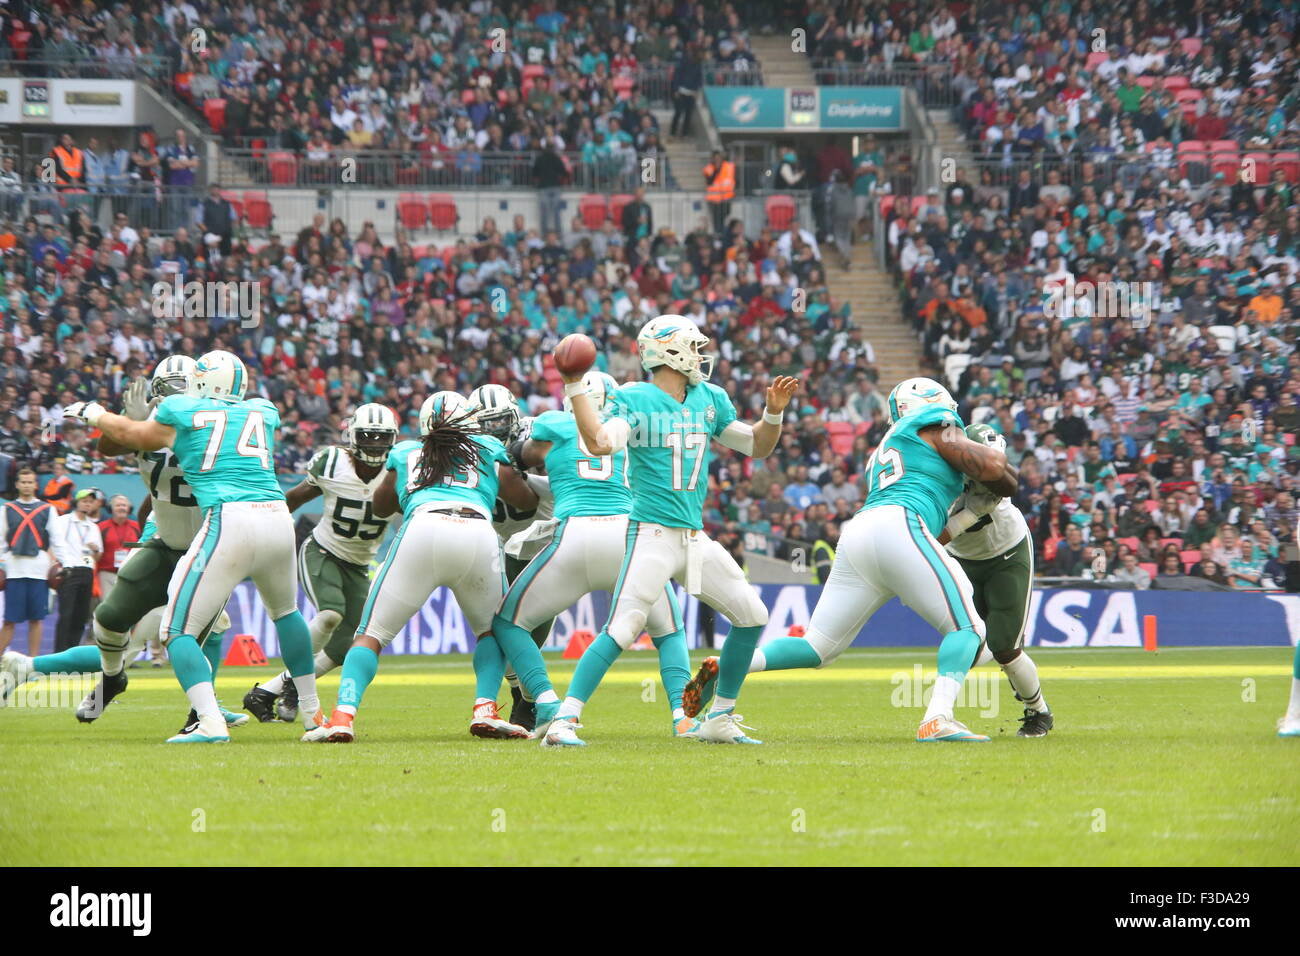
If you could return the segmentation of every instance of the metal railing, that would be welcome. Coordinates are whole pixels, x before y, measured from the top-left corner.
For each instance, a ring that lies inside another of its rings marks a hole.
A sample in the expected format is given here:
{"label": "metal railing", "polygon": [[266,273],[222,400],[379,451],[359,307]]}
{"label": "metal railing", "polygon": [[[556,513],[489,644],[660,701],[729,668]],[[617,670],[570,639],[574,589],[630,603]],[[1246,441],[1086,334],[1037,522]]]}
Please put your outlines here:
{"label": "metal railing", "polygon": [[19,59],[0,56],[0,76],[15,76],[86,79],[129,79],[153,83],[163,83],[170,87],[173,72],[171,58],[160,55],[125,56],[82,56],[71,57],[45,57],[38,59]]}
{"label": "metal railing", "polygon": [[0,185],[0,221],[20,223],[30,216],[43,220],[48,219],[59,225],[65,225],[79,212],[84,212],[98,225],[107,226],[117,214],[125,214],[130,225],[137,229],[148,228],[155,233],[173,233],[179,226],[195,227],[199,204],[207,197],[207,190],[197,187],[157,187],[137,182],[74,189],[28,184],[17,186]]}
{"label": "metal railing", "polygon": [[[501,151],[451,150],[440,153],[339,148],[294,152],[260,147],[252,149],[223,149],[215,179],[223,183],[247,182],[266,187],[352,188],[535,189],[533,166],[539,154],[534,151]],[[650,190],[678,188],[667,154],[641,155],[631,149],[587,159],[580,151],[561,153],[568,173],[567,187],[600,191],[629,191],[641,185]]]}
{"label": "metal railing", "polygon": [[[1246,175],[1260,188],[1270,183],[1274,168],[1281,168],[1292,183],[1300,179],[1300,152],[1293,150],[1243,150],[1236,153],[1191,152],[1180,153],[1173,149],[1162,159],[1158,154],[1143,151],[1074,153],[1064,156],[1047,150],[1032,156],[978,153],[972,159],[960,161],[971,183],[1007,187],[1017,182],[1022,172],[1028,171],[1033,182],[1043,186],[1050,172],[1058,172],[1063,185],[1072,186],[1082,181],[1089,170],[1100,184],[1130,190],[1138,186],[1143,175],[1150,174],[1158,181],[1172,175],[1177,179],[1186,178],[1195,187],[1212,181],[1216,172],[1223,172],[1225,186],[1234,184],[1238,175]],[[983,183],[986,172],[990,182]],[[1252,166],[1245,161],[1252,157]]]}
{"label": "metal railing", "polygon": [[813,58],[812,68],[817,84],[825,86],[882,86],[915,88],[925,108],[951,108],[957,104],[959,96],[953,85],[953,65],[947,62],[925,63],[897,63],[889,67],[883,64],[840,62],[825,58]]}
{"label": "metal railing", "polygon": [[716,61],[705,64],[703,71],[705,85],[718,86],[764,86],[764,80],[761,65],[755,60],[751,60],[746,67],[738,69],[734,64]]}

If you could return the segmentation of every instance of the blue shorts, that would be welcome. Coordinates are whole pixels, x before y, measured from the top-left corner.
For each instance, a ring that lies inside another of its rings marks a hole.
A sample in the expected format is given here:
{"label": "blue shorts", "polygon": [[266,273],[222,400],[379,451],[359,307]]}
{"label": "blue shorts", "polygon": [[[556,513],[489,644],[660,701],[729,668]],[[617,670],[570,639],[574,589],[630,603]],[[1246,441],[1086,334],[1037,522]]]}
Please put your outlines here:
{"label": "blue shorts", "polygon": [[49,587],[46,579],[18,578],[8,578],[4,594],[4,622],[9,623],[18,623],[44,620],[49,611]]}

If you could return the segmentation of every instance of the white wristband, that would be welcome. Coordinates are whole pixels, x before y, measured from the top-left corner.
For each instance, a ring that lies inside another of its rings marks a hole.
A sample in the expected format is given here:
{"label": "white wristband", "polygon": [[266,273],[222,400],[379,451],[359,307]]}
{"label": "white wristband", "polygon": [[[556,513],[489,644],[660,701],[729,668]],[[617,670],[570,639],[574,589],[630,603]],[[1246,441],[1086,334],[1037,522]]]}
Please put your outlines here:
{"label": "white wristband", "polygon": [[765,407],[762,417],[764,422],[765,423],[779,426],[783,424],[784,417],[782,413],[775,414],[768,412]]}
{"label": "white wristband", "polygon": [[563,391],[565,397],[572,398],[580,394],[585,394],[586,390],[585,384],[581,381],[565,383]]}
{"label": "white wristband", "polygon": [[968,509],[963,509],[950,517],[945,527],[951,541],[963,533],[979,520],[978,516]]}

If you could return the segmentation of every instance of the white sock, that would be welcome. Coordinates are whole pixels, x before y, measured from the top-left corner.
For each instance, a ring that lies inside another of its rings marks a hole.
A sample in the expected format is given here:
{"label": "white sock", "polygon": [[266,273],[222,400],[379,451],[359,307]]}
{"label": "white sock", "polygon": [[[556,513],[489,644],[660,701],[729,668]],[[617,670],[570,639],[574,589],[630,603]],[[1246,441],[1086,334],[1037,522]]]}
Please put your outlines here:
{"label": "white sock", "polygon": [[284,671],[260,685],[261,689],[273,694],[279,696],[283,693],[286,683],[292,679],[287,671]]}
{"label": "white sock", "polygon": [[[96,621],[93,626],[93,631],[101,656],[102,670],[104,674],[110,676],[118,674],[123,670],[124,661],[129,643],[129,635],[122,633],[109,631]],[[106,645],[116,649],[106,650]]]}
{"label": "white sock", "polygon": [[476,697],[474,707],[477,708],[485,704],[496,704],[495,700],[483,697]]}
{"label": "white sock", "polygon": [[1026,707],[1040,713],[1047,712],[1048,708],[1042,694],[1036,667],[1033,661],[1022,651],[1013,661],[1001,666],[1013,690]]}
{"label": "white sock", "polygon": [[548,690],[541,693],[538,697],[536,703],[550,703],[560,701],[554,690]]}
{"label": "white sock", "polygon": [[678,707],[673,709],[672,714],[673,721],[678,721],[682,719],[686,716],[683,707]]}
{"label": "white sock", "polygon": [[718,713],[734,710],[736,699],[724,698],[716,696],[710,707],[708,712],[709,716]]}
{"label": "white sock", "polygon": [[189,688],[186,692],[193,708],[200,719],[210,719],[219,720],[224,723],[211,681],[202,681]]}
{"label": "white sock", "polygon": [[756,648],[753,653],[748,671],[750,673],[765,671],[767,663],[765,653],[760,649]]}
{"label": "white sock", "polygon": [[928,721],[936,717],[943,717],[952,718],[953,708],[962,686],[961,682],[945,675],[941,675],[936,678],[930,701],[922,722]]}
{"label": "white sock", "polygon": [[1287,720],[1300,720],[1300,679],[1293,677],[1290,701],[1287,713]]}
{"label": "white sock", "polygon": [[569,696],[564,699],[557,714],[557,719],[562,719],[571,717],[580,718],[585,702],[575,697]]}
{"label": "white sock", "polygon": [[337,668],[339,665],[322,650],[315,655],[314,662],[314,675],[318,678]]}
{"label": "white sock", "polygon": [[294,684],[298,691],[299,699],[299,713],[305,720],[321,708],[317,693],[314,673],[302,676],[292,678]]}

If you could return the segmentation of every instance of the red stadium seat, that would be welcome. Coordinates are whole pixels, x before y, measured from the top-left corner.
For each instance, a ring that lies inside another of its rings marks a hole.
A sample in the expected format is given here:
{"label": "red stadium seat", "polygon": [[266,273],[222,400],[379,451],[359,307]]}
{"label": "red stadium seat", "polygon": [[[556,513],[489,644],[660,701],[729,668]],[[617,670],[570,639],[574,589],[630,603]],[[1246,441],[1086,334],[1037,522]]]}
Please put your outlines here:
{"label": "red stadium seat", "polygon": [[1180,559],[1184,565],[1192,565],[1201,562],[1201,554],[1198,548],[1197,549],[1185,550],[1180,551]]}
{"label": "red stadium seat", "polygon": [[203,112],[211,128],[219,134],[223,131],[225,123],[225,114],[227,102],[224,98],[217,97],[208,99],[203,103]]}
{"label": "red stadium seat", "polygon": [[910,211],[912,216],[918,216],[927,203],[927,197],[923,195],[911,197],[911,204]]}
{"label": "red stadium seat", "polygon": [[268,194],[264,191],[246,191],[244,195],[245,213],[245,221],[249,228],[258,229],[270,229],[274,217],[271,205],[268,199]]}
{"label": "red stadium seat", "polygon": [[1204,42],[1200,38],[1194,37],[1186,37],[1179,41],[1184,52],[1193,57],[1197,56],[1201,51]]}
{"label": "red stadium seat", "polygon": [[1179,75],[1171,75],[1164,78],[1166,89],[1173,93],[1177,93],[1178,91],[1190,88],[1189,80],[1185,76]]}
{"label": "red stadium seat", "polygon": [[527,81],[532,81],[546,75],[546,69],[543,65],[537,64],[528,64],[523,67],[522,72],[523,79]]}
{"label": "red stadium seat", "polygon": [[372,38],[372,44],[376,57],[380,56],[385,51],[389,44],[389,40],[384,37],[377,36]]}
{"label": "red stadium seat", "polygon": [[397,206],[397,217],[402,227],[408,230],[419,230],[425,227],[429,219],[429,207],[421,195],[412,193],[403,193],[399,195]]}
{"label": "red stadium seat", "polygon": [[1145,90],[1149,90],[1154,86],[1155,78],[1147,75],[1141,75],[1136,78],[1136,82],[1138,86]]}
{"label": "red stadium seat", "polygon": [[1216,152],[1211,154],[1211,173],[1222,173],[1229,184],[1235,183],[1241,170],[1241,158],[1237,152]]}
{"label": "red stadium seat", "polygon": [[783,232],[790,228],[796,216],[797,206],[793,197],[786,195],[769,196],[765,204],[767,224],[775,232]]}
{"label": "red stadium seat", "polygon": [[1092,52],[1088,54],[1085,65],[1085,69],[1090,72],[1095,71],[1100,64],[1109,61],[1109,54],[1105,52]]}
{"label": "red stadium seat", "polygon": [[1138,549],[1139,539],[1136,537],[1129,537],[1127,538],[1117,538],[1117,544],[1126,546],[1131,551],[1136,553]]}
{"label": "red stadium seat", "polygon": [[220,195],[230,203],[235,213],[236,219],[236,224],[244,220],[245,203],[236,192],[229,190],[221,190]]}
{"label": "red stadium seat", "polygon": [[1236,153],[1239,148],[1238,143],[1234,140],[1218,140],[1214,141],[1209,141],[1206,145],[1211,153],[1216,153],[1229,152]]}
{"label": "red stadium seat", "polygon": [[458,222],[459,216],[453,196],[449,194],[432,194],[428,197],[430,217],[434,230],[446,231],[454,229]]}
{"label": "red stadium seat", "polygon": [[268,155],[268,165],[270,181],[275,185],[297,185],[298,162],[296,156],[289,152],[274,152]]}
{"label": "red stadium seat", "polygon": [[1300,152],[1275,153],[1272,158],[1272,170],[1282,170],[1287,181],[1294,184],[1300,181]]}
{"label": "red stadium seat", "polygon": [[613,85],[618,99],[625,100],[631,97],[635,85],[635,81],[632,77],[624,75],[618,75],[613,80]]}
{"label": "red stadium seat", "polygon": [[[585,227],[592,230],[597,230],[604,224],[608,217],[608,208],[605,196],[598,194],[590,194],[582,197],[579,202],[579,211]],[[616,223],[617,227],[621,228],[621,223]]]}
{"label": "red stadium seat", "polygon": [[1158,573],[1157,564],[1144,562],[1139,564],[1139,567],[1146,571],[1152,579],[1156,578]]}
{"label": "red stadium seat", "polygon": [[610,197],[609,202],[609,218],[617,225],[621,228],[622,214],[624,207],[634,199],[634,196],[627,194],[618,194]]}
{"label": "red stadium seat", "polygon": [[847,456],[852,452],[855,436],[853,424],[844,422],[827,422],[824,427],[829,437],[832,449],[836,455]]}
{"label": "red stadium seat", "polygon": [[1241,163],[1242,175],[1242,181],[1262,185],[1270,182],[1272,170],[1272,154],[1261,152],[1251,152],[1243,155]]}
{"label": "red stadium seat", "polygon": [[30,32],[24,30],[22,31],[15,31],[10,37],[10,45],[14,52],[16,58],[24,61],[27,57],[27,49],[31,36]]}
{"label": "red stadium seat", "polygon": [[880,209],[882,222],[888,225],[891,219],[891,215],[895,202],[895,196],[892,194],[886,194],[880,198]]}

